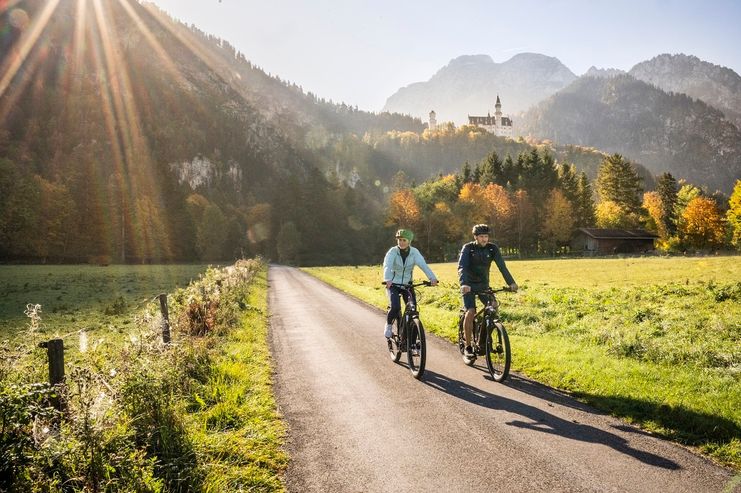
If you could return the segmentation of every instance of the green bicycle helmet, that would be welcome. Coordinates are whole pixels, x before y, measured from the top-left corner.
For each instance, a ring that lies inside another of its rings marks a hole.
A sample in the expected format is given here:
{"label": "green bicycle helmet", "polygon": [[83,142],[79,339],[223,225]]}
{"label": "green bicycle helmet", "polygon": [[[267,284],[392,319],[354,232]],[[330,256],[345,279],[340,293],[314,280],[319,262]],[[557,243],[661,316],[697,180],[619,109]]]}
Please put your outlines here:
{"label": "green bicycle helmet", "polygon": [[412,231],[407,229],[399,229],[396,233],[395,237],[398,238],[403,238],[407,239],[410,243],[413,241],[414,235]]}

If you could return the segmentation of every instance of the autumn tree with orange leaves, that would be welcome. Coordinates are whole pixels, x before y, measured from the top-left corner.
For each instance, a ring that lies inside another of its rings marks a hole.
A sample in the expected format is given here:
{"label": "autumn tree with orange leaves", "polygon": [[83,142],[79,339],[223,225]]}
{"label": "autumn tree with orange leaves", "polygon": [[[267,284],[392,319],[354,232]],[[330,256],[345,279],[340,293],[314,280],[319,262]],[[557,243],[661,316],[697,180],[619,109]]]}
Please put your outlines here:
{"label": "autumn tree with orange leaves", "polygon": [[559,189],[555,189],[550,192],[545,208],[546,214],[544,220],[542,231],[542,239],[546,250],[554,251],[560,246],[567,245],[573,233],[575,221],[574,212],[571,203]]}
{"label": "autumn tree with orange leaves", "polygon": [[403,188],[393,192],[390,198],[386,224],[389,226],[395,226],[401,228],[408,228],[414,230],[419,226],[421,219],[421,210],[416,198],[412,190],[407,188]]}
{"label": "autumn tree with orange leaves", "polygon": [[688,245],[701,249],[717,248],[722,246],[724,238],[724,228],[723,217],[714,200],[706,197],[699,196],[692,199],[687,205],[682,215],[681,233]]}
{"label": "autumn tree with orange leaves", "polygon": [[653,191],[644,193],[643,200],[643,207],[647,212],[650,219],[646,226],[646,229],[656,231],[662,240],[667,240],[668,234],[666,223],[664,220],[665,214],[661,196],[655,191]]}

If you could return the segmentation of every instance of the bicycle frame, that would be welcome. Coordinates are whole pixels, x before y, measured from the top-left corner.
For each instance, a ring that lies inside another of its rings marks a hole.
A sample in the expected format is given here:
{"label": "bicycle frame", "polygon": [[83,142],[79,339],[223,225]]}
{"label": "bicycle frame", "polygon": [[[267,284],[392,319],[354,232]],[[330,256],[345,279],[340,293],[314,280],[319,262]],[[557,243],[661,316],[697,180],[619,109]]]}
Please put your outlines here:
{"label": "bicycle frame", "polygon": [[486,340],[481,341],[481,330],[476,331],[477,328],[482,329],[487,315],[492,317],[492,322],[499,322],[499,313],[498,309],[500,305],[496,297],[496,293],[504,291],[509,291],[509,288],[492,289],[490,288],[484,291],[472,293],[476,296],[482,296],[487,298],[487,301],[481,309],[477,311],[474,317],[474,338],[479,345]]}

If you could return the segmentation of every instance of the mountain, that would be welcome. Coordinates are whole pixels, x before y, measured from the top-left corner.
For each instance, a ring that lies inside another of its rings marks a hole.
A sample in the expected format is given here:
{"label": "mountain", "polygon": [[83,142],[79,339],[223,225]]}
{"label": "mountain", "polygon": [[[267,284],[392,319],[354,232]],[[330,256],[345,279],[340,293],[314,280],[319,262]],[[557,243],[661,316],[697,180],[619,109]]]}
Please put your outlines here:
{"label": "mountain", "polygon": [[520,130],[540,139],[550,139],[559,143],[592,146],[610,152],[620,153],[642,164],[655,174],[668,171],[678,178],[684,178],[697,185],[703,185],[729,193],[735,180],[741,177],[741,132],[717,109],[683,94],[667,93],[628,74],[609,78],[582,77],[529,111],[521,120]]}
{"label": "mountain", "polygon": [[601,69],[594,66],[591,66],[588,70],[583,76],[590,77],[613,77],[624,74],[626,73],[622,70],[610,68],[605,69]]}
{"label": "mountain", "polygon": [[402,88],[387,99],[384,111],[407,114],[427,120],[430,110],[436,111],[438,121],[452,121],[457,124],[468,123],[467,115],[484,115],[493,111],[497,95],[501,98],[503,112],[513,114],[523,111],[573,82],[577,77],[556,58],[532,53],[521,53],[502,63],[495,63],[489,55],[460,56],[441,69],[428,82],[418,82]]}
{"label": "mountain", "polygon": [[634,66],[629,72],[635,78],[654,85],[668,92],[684,93],[694,98],[700,99],[712,106],[721,110],[729,120],[735,124],[737,128],[741,128],[741,76],[731,69],[703,61],[694,56],[662,54],[647,61],[642,62]]}
{"label": "mountain", "polygon": [[[374,182],[388,183],[399,167],[362,141],[363,133],[422,129],[421,121],[399,115],[369,113],[319,98],[260,70],[227,43],[170,19],[154,6],[133,0],[97,2],[22,0],[0,11],[0,127],[0,260],[126,262],[223,259],[241,255],[286,256],[304,263],[347,263],[376,258],[381,253],[383,192]],[[276,248],[280,238],[291,245],[287,253]]]}

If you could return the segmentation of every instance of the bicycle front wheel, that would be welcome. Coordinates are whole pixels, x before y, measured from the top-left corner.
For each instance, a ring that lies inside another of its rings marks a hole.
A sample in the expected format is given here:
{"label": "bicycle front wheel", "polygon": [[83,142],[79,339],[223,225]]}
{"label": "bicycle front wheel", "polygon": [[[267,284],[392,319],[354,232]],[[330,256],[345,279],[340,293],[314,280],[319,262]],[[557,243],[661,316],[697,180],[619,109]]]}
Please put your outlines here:
{"label": "bicycle front wheel", "polygon": [[387,340],[389,355],[393,362],[397,362],[400,360],[402,349],[400,341],[401,339],[401,329],[398,319],[393,321],[393,333],[392,337]]}
{"label": "bicycle front wheel", "polygon": [[507,332],[503,325],[499,322],[494,322],[494,325],[487,338],[486,349],[486,359],[488,369],[493,379],[498,382],[503,382],[508,376],[511,363],[511,350]]}
{"label": "bicycle front wheel", "polygon": [[408,325],[407,344],[407,355],[409,368],[414,378],[421,379],[425,369],[426,359],[426,342],[424,329],[420,320],[414,317]]}

